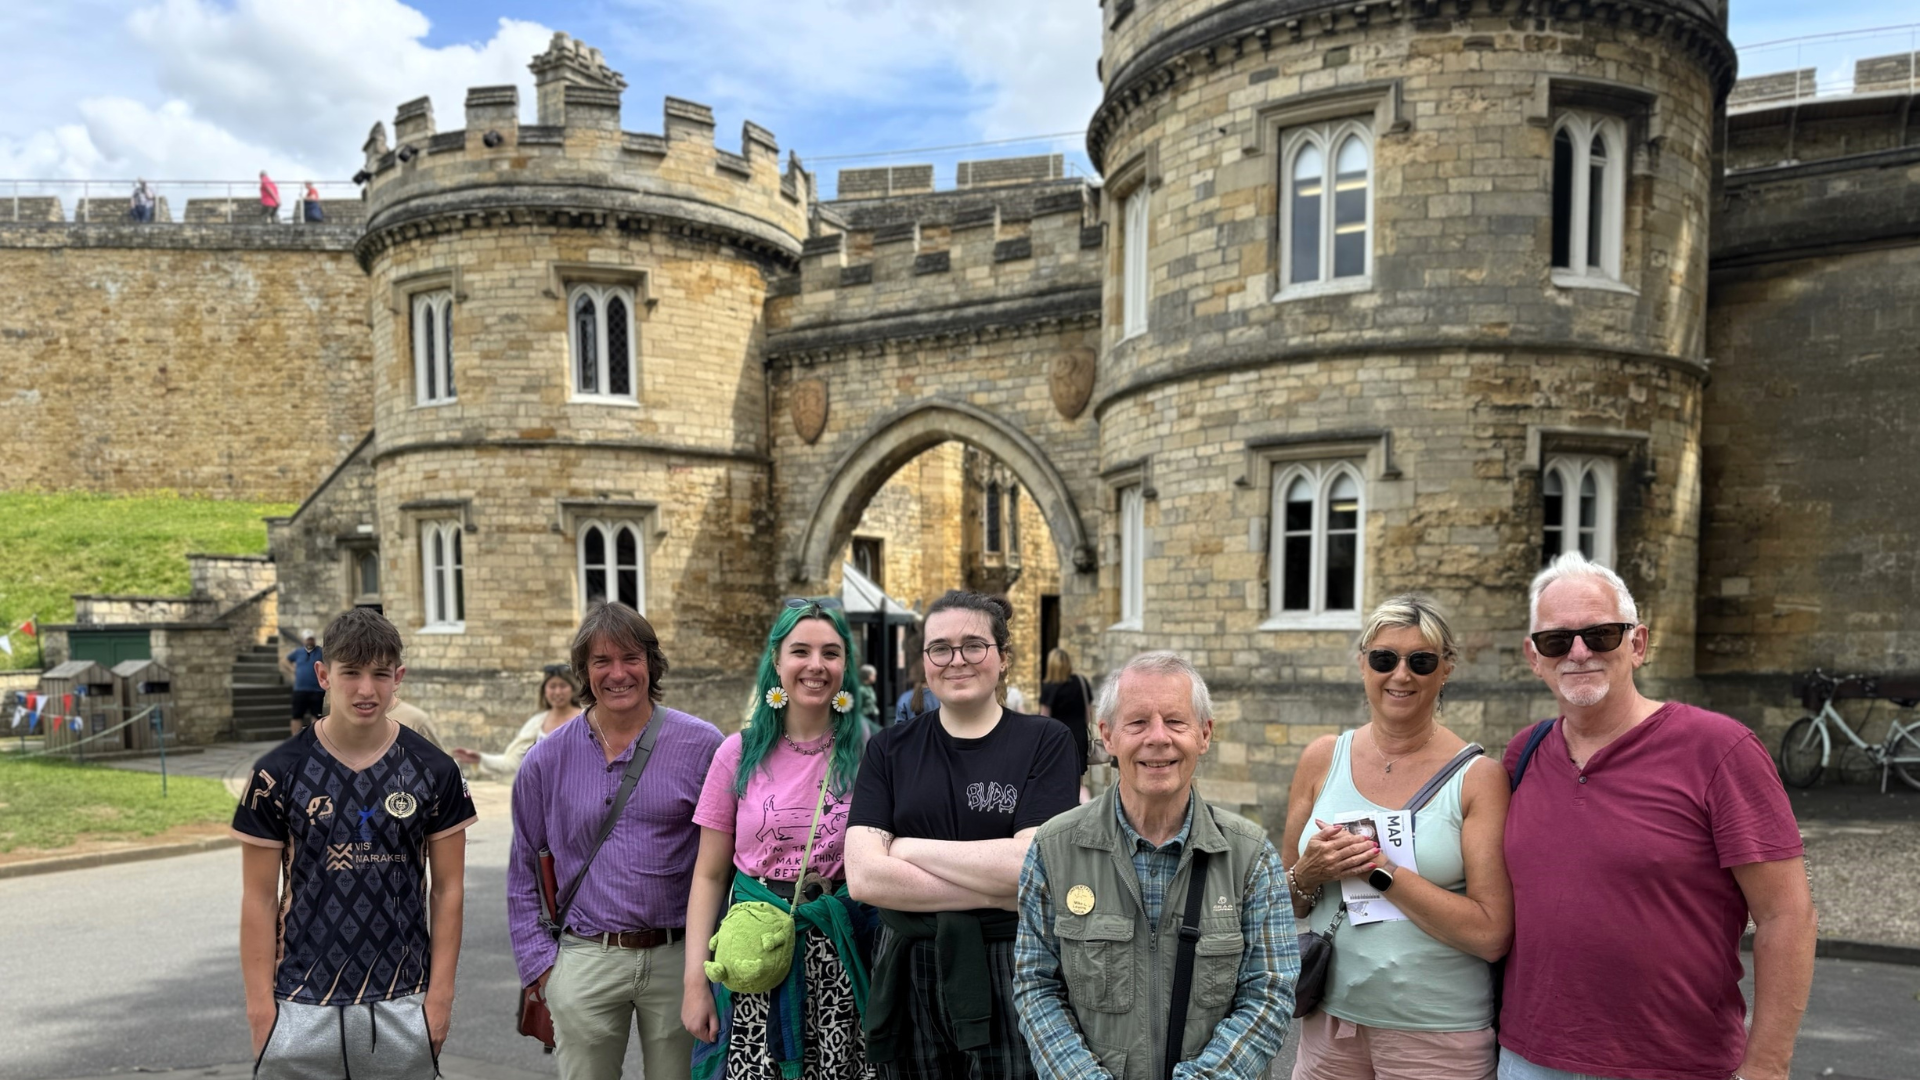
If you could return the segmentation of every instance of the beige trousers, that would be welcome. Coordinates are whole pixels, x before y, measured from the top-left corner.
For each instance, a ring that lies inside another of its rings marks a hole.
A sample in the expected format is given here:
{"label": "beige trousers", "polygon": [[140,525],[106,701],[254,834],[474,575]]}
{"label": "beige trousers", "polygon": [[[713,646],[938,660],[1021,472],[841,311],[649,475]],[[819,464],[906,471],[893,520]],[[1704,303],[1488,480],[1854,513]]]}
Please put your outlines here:
{"label": "beige trousers", "polygon": [[557,1064],[561,1080],[619,1080],[631,1030],[638,1024],[645,1080],[688,1080],[694,1040],[680,1022],[685,941],[644,950],[609,947],[567,936],[561,939],[559,952],[547,985],[547,999],[554,1020]]}

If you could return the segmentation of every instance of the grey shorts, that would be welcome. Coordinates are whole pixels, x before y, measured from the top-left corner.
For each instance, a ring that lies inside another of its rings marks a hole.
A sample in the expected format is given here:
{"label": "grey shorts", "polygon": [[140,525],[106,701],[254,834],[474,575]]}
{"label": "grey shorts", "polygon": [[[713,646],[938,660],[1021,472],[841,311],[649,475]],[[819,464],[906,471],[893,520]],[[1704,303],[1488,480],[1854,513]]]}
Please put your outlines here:
{"label": "grey shorts", "polygon": [[424,1007],[424,993],[374,1003],[338,1006],[276,1001],[276,1019],[253,1070],[256,1080],[430,1080],[439,1076],[436,1056],[432,1050]]}

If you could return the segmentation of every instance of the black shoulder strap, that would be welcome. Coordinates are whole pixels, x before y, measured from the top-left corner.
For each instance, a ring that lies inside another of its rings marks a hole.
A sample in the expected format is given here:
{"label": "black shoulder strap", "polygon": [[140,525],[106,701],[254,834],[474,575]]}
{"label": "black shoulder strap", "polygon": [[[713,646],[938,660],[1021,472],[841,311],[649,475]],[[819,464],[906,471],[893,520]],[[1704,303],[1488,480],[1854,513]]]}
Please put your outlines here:
{"label": "black shoulder strap", "polygon": [[1454,775],[1469,764],[1475,758],[1485,753],[1484,748],[1479,743],[1469,743],[1431,777],[1403,806],[1403,810],[1416,813],[1426,805]]}
{"label": "black shoulder strap", "polygon": [[1183,921],[1180,931],[1166,1036],[1167,1040],[1163,1080],[1172,1080],[1175,1068],[1180,1059],[1185,1021],[1187,1016],[1197,944],[1200,936],[1198,924],[1205,887],[1205,879],[1209,856],[1208,851],[1196,849],[1190,863],[1190,874]]}
{"label": "black shoulder strap", "polygon": [[576,893],[596,856],[613,829],[650,758],[660,730],[666,723],[657,708],[640,737],[608,813],[602,822],[587,858],[566,891],[554,924],[555,934],[563,932]]}
{"label": "black shoulder strap", "polygon": [[1540,744],[1553,727],[1554,719],[1550,718],[1539,722],[1534,726],[1517,762],[1509,790],[1517,789],[1524,775],[1530,760]]}

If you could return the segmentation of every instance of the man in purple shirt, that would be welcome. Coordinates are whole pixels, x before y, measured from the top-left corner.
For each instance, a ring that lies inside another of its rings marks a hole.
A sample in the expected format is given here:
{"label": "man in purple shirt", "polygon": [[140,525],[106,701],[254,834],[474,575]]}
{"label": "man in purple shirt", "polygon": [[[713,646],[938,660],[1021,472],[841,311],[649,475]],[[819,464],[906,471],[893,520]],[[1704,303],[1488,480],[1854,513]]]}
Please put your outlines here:
{"label": "man in purple shirt", "polygon": [[[700,831],[691,819],[721,732],[703,720],[657,704],[668,665],[652,627],[641,615],[619,603],[595,604],[574,636],[571,665],[584,678],[583,715],[568,721],[528,752],[514,784],[514,835],[508,882],[510,932],[522,983],[543,985],[554,1023],[557,1062],[562,1080],[611,1080],[620,1076],[630,1031],[638,1022],[646,1080],[688,1078],[694,1041],[680,1023],[685,914]],[[569,884],[579,877],[641,737],[650,724],[662,724],[643,776],[577,890],[558,940],[542,925],[537,853],[550,849],[563,905]]]}

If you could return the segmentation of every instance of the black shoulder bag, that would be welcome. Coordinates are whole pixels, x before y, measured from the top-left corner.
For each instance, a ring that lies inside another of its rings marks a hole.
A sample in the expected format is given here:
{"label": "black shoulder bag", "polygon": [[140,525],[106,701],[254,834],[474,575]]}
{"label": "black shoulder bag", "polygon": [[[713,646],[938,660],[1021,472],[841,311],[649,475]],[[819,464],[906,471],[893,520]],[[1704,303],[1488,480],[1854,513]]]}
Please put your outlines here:
{"label": "black shoulder bag", "polygon": [[[1296,982],[1293,1018],[1305,1017],[1321,1004],[1333,952],[1332,937],[1345,918],[1347,910],[1343,899],[1334,918],[1325,933],[1309,930],[1299,935],[1300,970]],[[1401,809],[1416,813],[1426,805],[1453,776],[1485,751],[1479,743],[1469,743],[1427,781]]]}
{"label": "black shoulder bag", "polygon": [[1196,849],[1190,862],[1190,874],[1183,920],[1180,930],[1166,1036],[1167,1040],[1163,1076],[1163,1080],[1171,1080],[1180,1058],[1189,1003],[1196,950],[1200,934],[1198,926],[1209,856],[1208,851]]}
{"label": "black shoulder bag", "polygon": [[[565,900],[557,900],[553,870],[554,858],[550,850],[544,847],[538,852],[537,869],[543,912],[542,927],[557,941],[563,932],[576,894],[599,851],[613,829],[651,756],[663,721],[656,710],[640,738],[609,811],[600,826],[589,854],[564,894]],[[542,984],[537,983],[521,988],[517,1033],[540,1040],[548,1053],[555,1045],[552,1018]]]}
{"label": "black shoulder bag", "polygon": [[[1527,769],[1530,760],[1547,734],[1552,730],[1555,720],[1551,717],[1534,725],[1518,759],[1510,784],[1510,792],[1517,789]],[[1490,973],[1493,1010],[1493,1028],[1498,1029],[1503,1000],[1503,988],[1506,957],[1492,963]]]}

